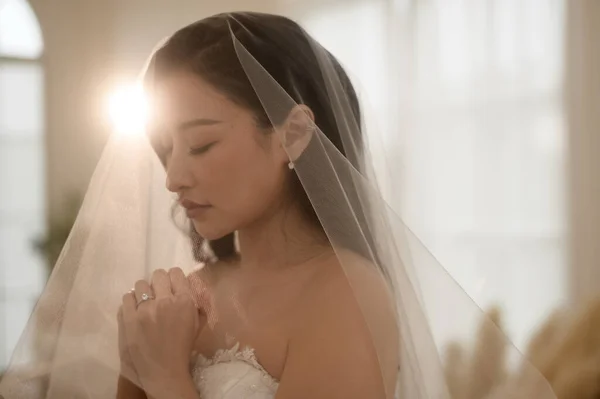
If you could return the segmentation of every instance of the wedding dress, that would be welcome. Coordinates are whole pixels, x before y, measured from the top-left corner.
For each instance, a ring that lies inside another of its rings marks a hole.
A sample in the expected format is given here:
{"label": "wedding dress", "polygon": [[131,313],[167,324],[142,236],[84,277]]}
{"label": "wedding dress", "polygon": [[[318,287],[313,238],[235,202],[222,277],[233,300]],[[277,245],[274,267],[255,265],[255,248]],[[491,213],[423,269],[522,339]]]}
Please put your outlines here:
{"label": "wedding dress", "polygon": [[239,343],[229,349],[219,350],[210,360],[200,354],[192,370],[193,379],[202,399],[274,399],[279,383],[259,363],[253,349],[247,347],[240,349]]}

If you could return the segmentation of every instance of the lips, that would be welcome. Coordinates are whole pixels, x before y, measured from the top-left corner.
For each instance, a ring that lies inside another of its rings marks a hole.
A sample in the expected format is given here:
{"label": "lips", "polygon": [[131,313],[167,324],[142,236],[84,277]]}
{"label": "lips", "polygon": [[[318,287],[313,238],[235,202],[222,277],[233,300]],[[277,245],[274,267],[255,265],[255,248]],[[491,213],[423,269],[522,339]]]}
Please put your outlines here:
{"label": "lips", "polygon": [[207,204],[199,204],[195,202],[188,200],[184,199],[179,202],[181,206],[186,209],[186,214],[189,218],[193,218],[199,216],[207,210],[211,208],[211,205]]}
{"label": "lips", "polygon": [[180,205],[187,210],[189,210],[202,207],[206,207],[210,206],[206,204],[205,205],[194,202],[189,200],[184,199],[180,201]]}

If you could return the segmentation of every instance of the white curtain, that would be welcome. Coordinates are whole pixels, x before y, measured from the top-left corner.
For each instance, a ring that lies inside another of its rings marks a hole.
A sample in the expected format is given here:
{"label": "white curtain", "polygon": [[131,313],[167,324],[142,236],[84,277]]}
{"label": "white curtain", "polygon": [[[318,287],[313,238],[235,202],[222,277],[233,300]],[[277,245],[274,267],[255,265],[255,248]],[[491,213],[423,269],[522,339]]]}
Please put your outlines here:
{"label": "white curtain", "polygon": [[390,200],[442,263],[482,308],[501,305],[507,331],[518,347],[523,348],[530,333],[548,314],[565,300],[568,287],[565,260],[566,128],[562,101],[564,2],[560,0],[478,0],[378,1],[338,1],[304,7],[291,13],[328,48],[337,55],[360,84],[384,136],[385,155],[391,167],[387,185]]}

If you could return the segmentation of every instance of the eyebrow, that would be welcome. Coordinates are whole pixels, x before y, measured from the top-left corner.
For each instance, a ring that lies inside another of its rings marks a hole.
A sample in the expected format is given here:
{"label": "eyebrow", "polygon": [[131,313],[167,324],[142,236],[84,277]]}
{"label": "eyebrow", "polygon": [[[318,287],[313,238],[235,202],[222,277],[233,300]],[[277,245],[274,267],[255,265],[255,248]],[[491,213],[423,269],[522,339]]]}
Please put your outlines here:
{"label": "eyebrow", "polygon": [[191,120],[181,123],[178,127],[178,131],[184,131],[194,127],[201,126],[209,126],[218,124],[222,123],[222,121],[211,119],[201,118],[199,119],[195,119]]}

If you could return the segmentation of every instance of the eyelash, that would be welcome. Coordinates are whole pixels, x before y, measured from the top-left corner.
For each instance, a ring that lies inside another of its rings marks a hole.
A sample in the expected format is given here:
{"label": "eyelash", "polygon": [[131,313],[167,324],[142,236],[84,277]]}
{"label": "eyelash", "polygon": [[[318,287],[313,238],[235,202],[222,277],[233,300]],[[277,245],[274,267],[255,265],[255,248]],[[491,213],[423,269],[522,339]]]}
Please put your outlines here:
{"label": "eyelash", "polygon": [[206,153],[215,143],[210,143],[212,144],[205,145],[201,147],[196,148],[192,148],[189,150],[189,154],[192,155],[200,155]]}

